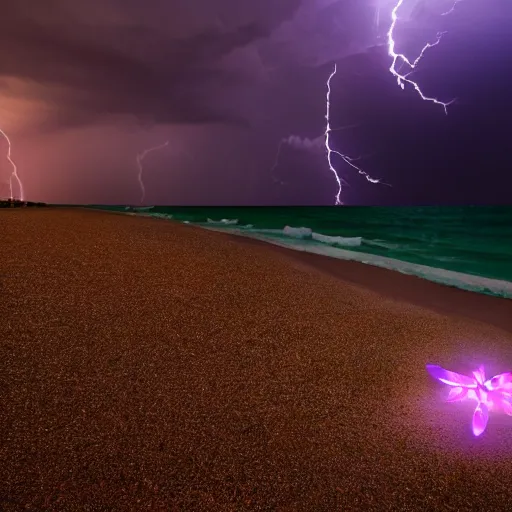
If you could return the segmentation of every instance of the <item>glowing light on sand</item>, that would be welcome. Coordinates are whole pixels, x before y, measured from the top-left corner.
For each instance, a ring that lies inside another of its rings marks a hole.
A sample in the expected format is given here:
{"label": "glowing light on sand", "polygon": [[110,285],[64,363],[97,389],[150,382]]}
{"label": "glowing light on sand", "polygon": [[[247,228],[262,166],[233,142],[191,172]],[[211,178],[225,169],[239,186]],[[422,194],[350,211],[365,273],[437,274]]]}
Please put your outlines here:
{"label": "glowing light on sand", "polygon": [[431,376],[443,383],[451,387],[447,400],[449,402],[453,402],[465,400],[472,400],[477,403],[472,420],[472,431],[475,436],[479,436],[486,430],[490,411],[500,411],[512,417],[512,372],[503,373],[486,380],[484,366],[480,366],[477,370],[473,371],[471,376],[462,375],[445,369],[437,365],[427,364],[426,369]]}

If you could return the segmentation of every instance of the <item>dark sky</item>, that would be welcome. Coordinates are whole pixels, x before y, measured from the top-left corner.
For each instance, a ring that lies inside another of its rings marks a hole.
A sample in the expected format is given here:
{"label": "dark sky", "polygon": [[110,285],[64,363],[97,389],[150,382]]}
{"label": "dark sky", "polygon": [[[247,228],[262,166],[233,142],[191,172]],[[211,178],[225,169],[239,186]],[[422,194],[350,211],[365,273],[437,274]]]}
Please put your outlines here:
{"label": "dark sky", "polygon": [[[512,2],[508,0],[460,0],[451,16],[440,15],[453,5],[453,0],[404,0],[396,32],[398,49],[414,59],[423,45],[444,30],[443,41],[427,53],[412,77],[427,94],[447,101],[456,98],[446,117],[441,107],[422,101],[412,87],[402,91],[389,71],[386,37],[395,0],[94,0],[79,2],[62,0],[17,0],[3,6],[0,23],[0,125],[11,137],[13,159],[17,163],[27,199],[68,203],[139,203],[140,195],[136,154],[169,140],[169,146],[149,154],[143,162],[147,204],[333,204],[337,186],[323,151],[326,80],[336,62],[337,72],[331,83],[331,126],[352,126],[332,133],[332,147],[351,156],[365,156],[357,162],[364,171],[392,186],[370,184],[334,155],[338,173],[347,182],[340,197],[345,204],[511,203],[512,163],[510,119],[512,115]],[[0,143],[0,196],[8,195],[9,163],[5,158],[7,146],[3,138]],[[280,141],[295,136],[282,146],[278,166],[272,171]]]}

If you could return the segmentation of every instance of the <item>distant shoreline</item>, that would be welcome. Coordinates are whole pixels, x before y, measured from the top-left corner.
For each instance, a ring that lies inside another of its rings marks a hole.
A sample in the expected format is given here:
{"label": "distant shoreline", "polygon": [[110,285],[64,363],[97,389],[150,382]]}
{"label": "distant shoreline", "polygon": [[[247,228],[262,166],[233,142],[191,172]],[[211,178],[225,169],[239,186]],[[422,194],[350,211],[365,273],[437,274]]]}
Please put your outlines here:
{"label": "distant shoreline", "polygon": [[18,208],[31,207],[29,208],[36,207],[46,207],[49,206],[45,203],[39,202],[23,201],[16,199],[0,199],[0,208]]}

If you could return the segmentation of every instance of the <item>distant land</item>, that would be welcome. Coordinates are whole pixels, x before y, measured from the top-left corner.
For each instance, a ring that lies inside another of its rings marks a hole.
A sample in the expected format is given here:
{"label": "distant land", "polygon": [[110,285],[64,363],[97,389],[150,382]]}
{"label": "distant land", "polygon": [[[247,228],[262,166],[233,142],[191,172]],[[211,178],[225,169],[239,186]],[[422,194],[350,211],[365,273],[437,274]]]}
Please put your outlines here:
{"label": "distant land", "polygon": [[0,199],[0,208],[24,207],[46,207],[47,205],[46,203],[38,202],[23,201],[15,199]]}

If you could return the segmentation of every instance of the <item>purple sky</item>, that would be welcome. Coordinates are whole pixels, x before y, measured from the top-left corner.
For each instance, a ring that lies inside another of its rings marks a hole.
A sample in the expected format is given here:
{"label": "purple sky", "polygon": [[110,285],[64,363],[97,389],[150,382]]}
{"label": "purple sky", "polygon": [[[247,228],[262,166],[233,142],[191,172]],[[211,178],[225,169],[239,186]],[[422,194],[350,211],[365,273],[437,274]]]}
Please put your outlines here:
{"label": "purple sky", "polygon": [[[384,44],[394,0],[90,0],[81,2],[62,0],[17,0],[3,7],[0,19],[0,127],[10,135],[13,155],[28,199],[64,203],[139,203],[140,195],[136,154],[169,140],[167,148],[149,154],[143,162],[147,204],[332,204],[337,189],[320,144],[325,122],[325,82],[336,62],[339,71],[332,82],[332,126],[356,125],[332,135],[334,148],[352,156],[366,155],[357,165],[393,187],[370,184],[338,159],[336,168],[347,183],[340,198],[347,204],[510,203],[512,158],[510,152],[512,101],[512,3],[508,0],[460,0],[451,16],[439,16],[453,5],[453,0],[405,0],[397,30],[399,49],[414,58],[423,44],[434,39],[437,31],[447,31],[441,44],[429,52],[413,76],[427,93],[448,100],[458,98],[446,117],[440,108],[422,101],[412,89],[402,91],[388,71],[390,61]],[[0,139],[0,196],[8,195],[9,164],[5,158],[7,147]],[[291,137],[281,150],[279,165],[272,171],[280,140]]]}

